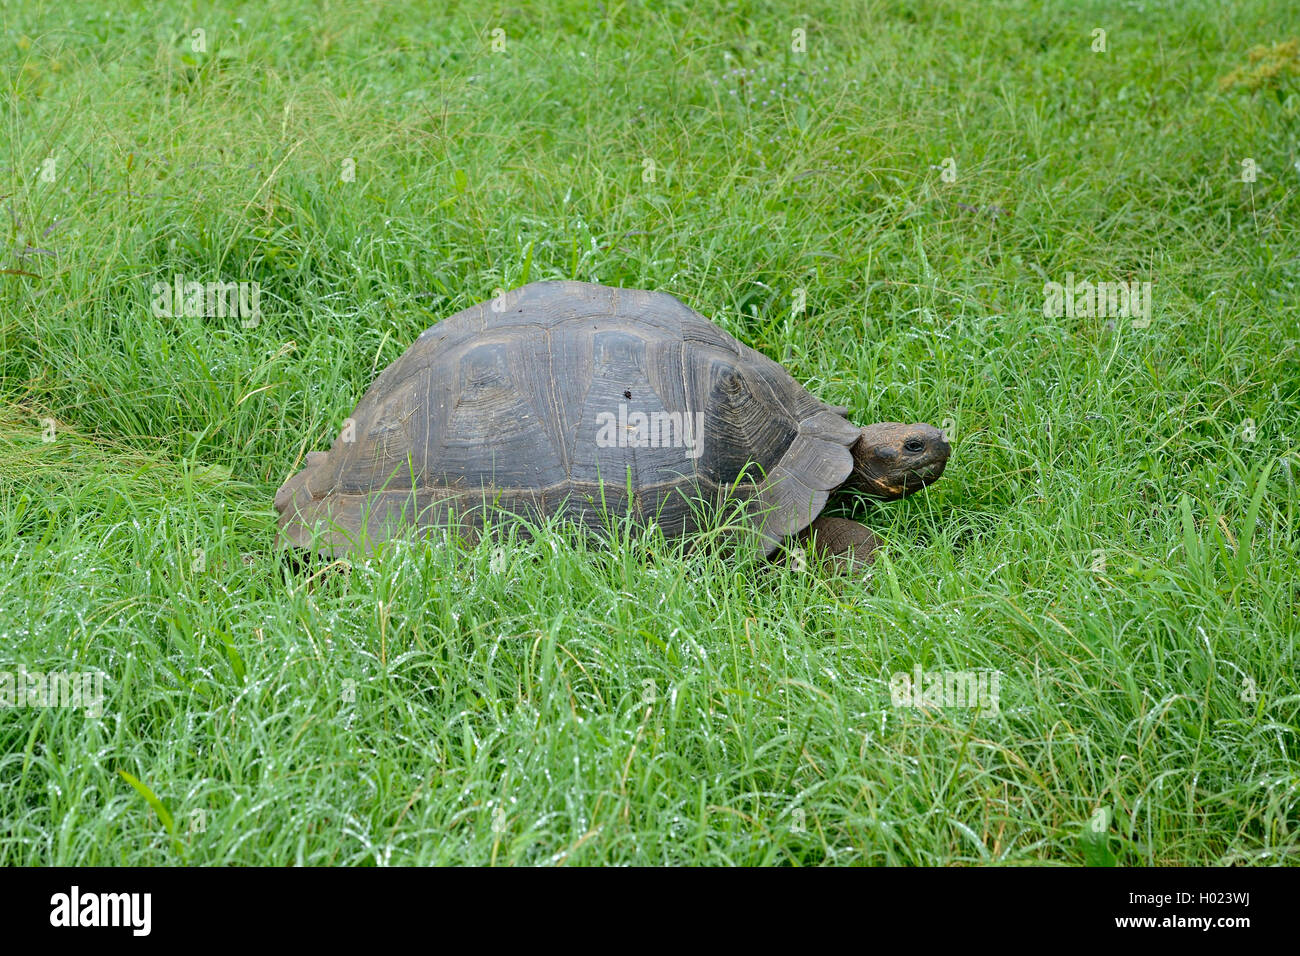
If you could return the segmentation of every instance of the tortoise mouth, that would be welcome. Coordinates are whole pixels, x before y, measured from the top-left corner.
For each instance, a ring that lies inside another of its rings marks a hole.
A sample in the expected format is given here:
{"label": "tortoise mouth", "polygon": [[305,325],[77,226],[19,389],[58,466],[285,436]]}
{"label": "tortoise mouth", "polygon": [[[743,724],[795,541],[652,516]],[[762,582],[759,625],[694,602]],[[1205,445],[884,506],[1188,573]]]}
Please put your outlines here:
{"label": "tortoise mouth", "polygon": [[861,469],[857,472],[865,491],[872,496],[887,500],[892,500],[905,497],[922,489],[941,477],[946,467],[946,463],[940,463],[906,471],[899,477],[877,475]]}
{"label": "tortoise mouth", "polygon": [[946,460],[913,469],[905,474],[903,481],[903,486],[908,493],[914,492],[932,483],[942,476],[946,467]]}

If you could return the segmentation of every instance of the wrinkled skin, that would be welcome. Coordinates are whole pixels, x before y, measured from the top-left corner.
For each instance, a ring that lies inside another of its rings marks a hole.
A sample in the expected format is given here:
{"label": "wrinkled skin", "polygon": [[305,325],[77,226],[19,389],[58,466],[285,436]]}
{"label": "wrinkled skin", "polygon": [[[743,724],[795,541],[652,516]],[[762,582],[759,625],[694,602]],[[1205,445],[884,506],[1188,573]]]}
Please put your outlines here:
{"label": "wrinkled skin", "polygon": [[950,454],[950,446],[941,430],[922,423],[908,425],[888,422],[864,427],[860,438],[851,449],[854,459],[854,470],[844,487],[883,500],[894,500],[907,496],[938,479],[943,473]]}
{"label": "wrinkled skin", "polygon": [[[943,474],[951,449],[943,431],[924,423],[906,424],[886,422],[865,427],[851,450],[855,469],[842,487],[881,500],[896,500],[911,494],[936,480]],[[864,570],[874,559],[874,552],[880,545],[879,539],[864,525],[845,518],[825,516],[816,519],[795,538],[798,544],[814,554],[829,569],[843,573],[855,573]]]}

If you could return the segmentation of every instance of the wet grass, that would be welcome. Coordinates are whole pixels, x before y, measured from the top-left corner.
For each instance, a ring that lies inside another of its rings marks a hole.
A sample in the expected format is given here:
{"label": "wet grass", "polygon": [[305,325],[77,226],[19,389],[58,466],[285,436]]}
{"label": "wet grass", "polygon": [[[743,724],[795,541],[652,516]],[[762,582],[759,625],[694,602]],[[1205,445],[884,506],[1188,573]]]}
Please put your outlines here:
{"label": "wet grass", "polygon": [[[1298,78],[1282,73],[1254,93],[1217,82],[1296,24],[1277,3],[1090,4],[822,3],[791,12],[779,4],[508,7],[249,4],[179,16],[139,4],[101,10],[36,4],[0,12],[3,246],[0,280],[0,672],[102,672],[100,707],[0,708],[0,863],[269,863],[1082,864],[1294,863],[1300,848],[1300,691],[1296,685],[1299,175]],[[956,437],[948,474],[925,492],[887,507],[841,501],[888,542],[871,576],[854,581],[754,564],[623,527],[609,549],[545,527],[529,542],[506,526],[470,551],[433,541],[339,568],[302,567],[275,553],[272,494],[310,450],[326,447],[373,377],[432,323],[506,288],[549,277],[669,291],[774,359],[856,420],[933,421]],[[262,320],[152,315],[153,285],[184,278],[260,283]],[[892,705],[891,676],[922,672],[999,672],[998,711]],[[1151,319],[1044,315],[1044,283],[1152,281]]]}

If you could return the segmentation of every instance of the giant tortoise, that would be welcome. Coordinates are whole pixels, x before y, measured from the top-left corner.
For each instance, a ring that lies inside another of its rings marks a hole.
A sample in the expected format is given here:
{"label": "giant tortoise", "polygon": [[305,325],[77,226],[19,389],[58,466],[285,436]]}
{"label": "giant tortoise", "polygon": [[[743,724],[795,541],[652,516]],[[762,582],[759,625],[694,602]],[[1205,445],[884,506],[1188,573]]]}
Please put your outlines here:
{"label": "giant tortoise", "polygon": [[825,405],[796,382],[780,365],[742,343],[670,295],[570,281],[534,282],[461,312],[431,327],[375,380],[328,452],[308,453],[306,467],[283,484],[274,498],[283,542],[336,555],[364,541],[369,548],[405,527],[453,527],[473,533],[489,509],[538,517],[560,515],[597,530],[613,515],[656,522],[669,537],[692,534],[712,507],[735,503],[741,544],[769,556],[792,537],[845,568],[867,562],[878,541],[858,522],[820,515],[831,493],[843,488],[881,499],[900,499],[940,477],[950,452],[944,432],[925,424],[879,423],[860,428],[846,420],[847,409]]}

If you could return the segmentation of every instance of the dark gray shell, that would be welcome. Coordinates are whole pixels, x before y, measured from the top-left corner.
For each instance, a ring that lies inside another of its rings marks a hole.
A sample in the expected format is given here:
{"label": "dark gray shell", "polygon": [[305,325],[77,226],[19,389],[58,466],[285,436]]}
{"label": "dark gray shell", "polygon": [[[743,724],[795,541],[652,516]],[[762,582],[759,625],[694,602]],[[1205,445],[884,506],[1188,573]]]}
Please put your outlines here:
{"label": "dark gray shell", "polygon": [[429,329],[372,384],[328,453],[310,454],[307,467],[284,484],[275,497],[284,540],[308,548],[315,527],[319,549],[342,551],[364,526],[373,545],[405,524],[473,526],[486,505],[533,516],[561,513],[596,529],[604,514],[656,521],[669,536],[694,531],[699,501],[741,500],[756,520],[763,552],[809,525],[853,468],[849,450],[860,431],[794,381],[780,365],[742,344],[670,295],[567,281],[534,283],[454,315]]}

